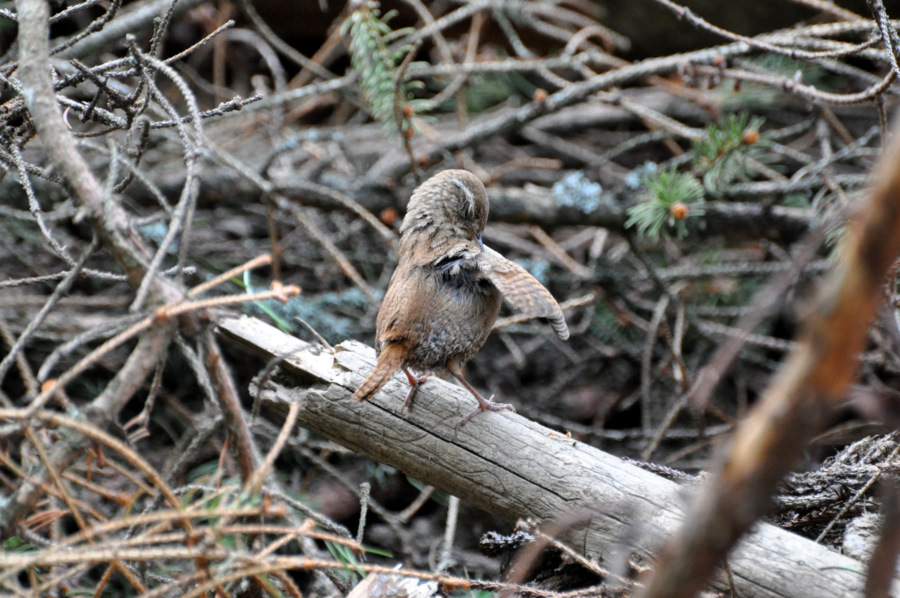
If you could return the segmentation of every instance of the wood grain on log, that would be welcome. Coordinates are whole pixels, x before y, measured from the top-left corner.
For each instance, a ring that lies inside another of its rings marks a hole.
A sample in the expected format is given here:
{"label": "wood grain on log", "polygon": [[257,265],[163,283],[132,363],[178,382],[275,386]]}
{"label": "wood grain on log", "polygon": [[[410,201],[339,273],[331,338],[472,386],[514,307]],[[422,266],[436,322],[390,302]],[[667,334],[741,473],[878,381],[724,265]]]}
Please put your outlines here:
{"label": "wood grain on log", "polygon": [[[290,336],[258,320],[246,317],[225,320],[219,323],[219,333],[262,357],[284,357],[278,373],[250,389],[270,409],[283,414],[290,402],[300,402],[299,424],[365,456],[387,464],[510,521],[526,517],[549,521],[574,512],[593,512],[588,525],[570,530],[563,539],[585,555],[605,563],[617,558],[627,537],[633,558],[648,565],[656,548],[682,520],[683,487],[510,412],[485,412],[458,429],[455,423],[473,407],[473,398],[463,388],[432,378],[419,389],[410,412],[399,413],[409,387],[403,376],[397,376],[369,402],[359,403],[350,397],[374,365],[374,350],[353,340],[337,346],[334,353]],[[762,524],[727,557],[738,591],[742,597],[839,598],[862,595],[865,565],[805,538],[767,524]],[[723,575],[714,581],[716,588],[726,588]]]}

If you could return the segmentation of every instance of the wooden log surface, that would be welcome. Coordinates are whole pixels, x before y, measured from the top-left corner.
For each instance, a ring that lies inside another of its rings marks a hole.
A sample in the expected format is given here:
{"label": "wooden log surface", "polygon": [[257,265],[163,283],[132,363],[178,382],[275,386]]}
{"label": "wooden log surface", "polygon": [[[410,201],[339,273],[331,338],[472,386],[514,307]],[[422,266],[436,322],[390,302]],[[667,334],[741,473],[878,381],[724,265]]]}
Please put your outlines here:
{"label": "wooden log surface", "polygon": [[[264,358],[285,357],[277,374],[250,389],[274,413],[285,413],[290,402],[300,403],[299,424],[364,456],[380,461],[510,521],[528,517],[546,521],[589,509],[593,514],[587,526],[569,530],[563,539],[580,552],[603,563],[619,559],[624,538],[629,540],[633,559],[647,565],[663,539],[673,532],[681,519],[686,488],[510,412],[485,412],[459,428],[456,422],[475,406],[471,395],[461,387],[433,378],[420,388],[409,412],[399,413],[409,388],[404,375],[398,375],[369,402],[359,403],[350,397],[374,365],[374,350],[353,340],[337,346],[334,353],[290,336],[252,317],[225,319],[219,323],[219,334]],[[862,596],[866,565],[805,538],[768,524],[760,524],[727,558],[738,591],[743,598],[766,597],[822,598]],[[713,582],[717,589],[727,588],[722,573]]]}

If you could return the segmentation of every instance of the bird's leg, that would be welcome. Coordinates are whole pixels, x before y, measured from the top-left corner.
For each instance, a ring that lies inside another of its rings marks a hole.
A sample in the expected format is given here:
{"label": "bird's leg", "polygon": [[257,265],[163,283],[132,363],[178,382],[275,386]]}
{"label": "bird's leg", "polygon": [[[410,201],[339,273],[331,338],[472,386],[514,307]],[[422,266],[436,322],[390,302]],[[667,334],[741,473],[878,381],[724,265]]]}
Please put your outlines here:
{"label": "bird's leg", "polygon": [[410,407],[412,400],[420,384],[424,383],[427,378],[431,376],[431,372],[420,375],[415,375],[410,372],[408,368],[403,367],[403,371],[407,376],[411,388],[401,409],[401,413],[405,412],[408,407]]}
{"label": "bird's leg", "polygon": [[493,395],[488,399],[483,398],[465,379],[457,367],[448,367],[448,371],[468,389],[478,402],[478,407],[460,420],[456,425],[459,427],[466,423],[477,414],[487,410],[496,411],[507,410],[515,412],[515,408],[510,404],[493,402]]}

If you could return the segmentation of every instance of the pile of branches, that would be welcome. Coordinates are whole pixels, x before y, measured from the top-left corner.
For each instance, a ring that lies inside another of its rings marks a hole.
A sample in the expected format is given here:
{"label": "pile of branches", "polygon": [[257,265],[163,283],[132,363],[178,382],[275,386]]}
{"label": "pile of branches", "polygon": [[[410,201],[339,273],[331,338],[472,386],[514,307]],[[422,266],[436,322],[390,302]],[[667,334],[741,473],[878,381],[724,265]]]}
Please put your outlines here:
{"label": "pile of branches", "polygon": [[[847,229],[883,152],[900,72],[900,40],[881,2],[871,1],[871,14],[856,14],[830,3],[804,0],[810,20],[793,28],[746,37],[723,29],[669,0],[657,0],[672,16],[721,37],[721,45],[668,56],[628,59],[629,40],[604,25],[594,4],[515,0],[397,1],[398,14],[365,0],[331,8],[315,52],[307,56],[280,38],[249,1],[90,0],[67,7],[23,0],[0,5],[0,38],[10,43],[0,63],[0,280],[0,494],[0,589],[18,595],[110,590],[155,595],[245,594],[343,596],[366,571],[433,582],[424,591],[477,589],[554,597],[564,590],[497,582],[500,563],[473,552],[478,538],[455,538],[457,504],[452,500],[439,550],[429,543],[447,512],[437,491],[357,457],[332,442],[266,420],[246,391],[262,364],[220,343],[213,326],[223,314],[250,313],[324,346],[350,338],[371,341],[379,302],[395,262],[392,247],[406,200],[416,184],[442,168],[467,168],[485,181],[492,206],[485,241],[526,267],[561,300],[573,335],[563,344],[539,324],[506,313],[466,376],[533,419],[616,454],[693,474],[715,468],[714,447],[740,424],[790,354],[806,346],[794,338],[821,275],[861,246]],[[787,480],[771,520],[838,546],[851,519],[881,505],[876,482],[897,468],[897,445],[881,422],[896,423],[891,401],[900,363],[894,268],[880,255],[865,268],[880,284],[866,301],[889,299],[858,346],[860,370],[850,408],[831,397],[757,489],[748,527],[802,448],[812,472]],[[393,574],[385,560],[366,540],[414,568]],[[860,300],[860,331],[872,317]]]}

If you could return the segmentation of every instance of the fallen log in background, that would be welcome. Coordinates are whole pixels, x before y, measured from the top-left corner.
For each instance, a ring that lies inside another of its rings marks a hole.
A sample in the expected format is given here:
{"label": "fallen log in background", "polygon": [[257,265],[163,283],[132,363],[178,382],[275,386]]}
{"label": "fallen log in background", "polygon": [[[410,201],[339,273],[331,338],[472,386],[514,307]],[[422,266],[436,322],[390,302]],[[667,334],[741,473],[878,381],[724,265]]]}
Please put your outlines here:
{"label": "fallen log in background", "polygon": [[[300,403],[299,424],[362,455],[392,466],[421,481],[432,485],[512,522],[525,516],[547,521],[590,508],[595,514],[585,527],[569,530],[563,539],[586,556],[608,563],[618,558],[625,537],[631,542],[632,558],[647,566],[660,543],[682,520],[683,487],[510,412],[485,412],[458,429],[454,424],[475,405],[470,393],[461,388],[432,378],[419,389],[410,412],[399,414],[409,386],[399,375],[369,402],[359,403],[350,397],[374,365],[374,350],[353,340],[337,346],[335,354],[290,336],[252,317],[226,319],[219,324],[219,334],[265,358],[284,356],[279,372],[251,390],[271,410],[284,414],[290,402]],[[766,524],[761,524],[727,557],[738,592],[744,597],[839,598],[862,595],[865,565],[797,535]],[[713,582],[716,588],[726,588],[723,574]]]}

